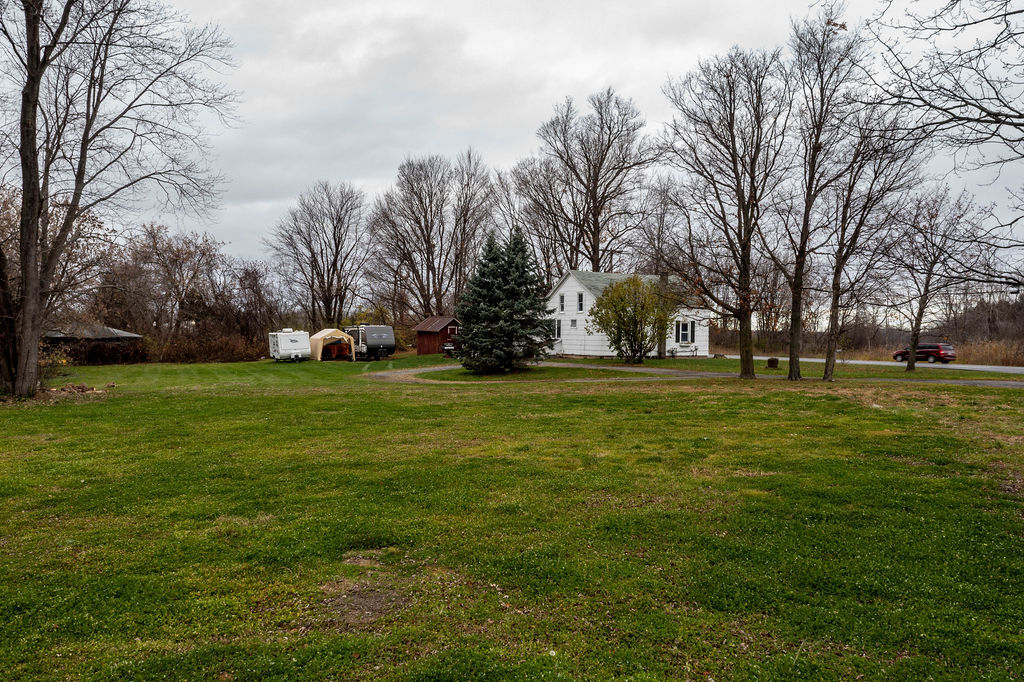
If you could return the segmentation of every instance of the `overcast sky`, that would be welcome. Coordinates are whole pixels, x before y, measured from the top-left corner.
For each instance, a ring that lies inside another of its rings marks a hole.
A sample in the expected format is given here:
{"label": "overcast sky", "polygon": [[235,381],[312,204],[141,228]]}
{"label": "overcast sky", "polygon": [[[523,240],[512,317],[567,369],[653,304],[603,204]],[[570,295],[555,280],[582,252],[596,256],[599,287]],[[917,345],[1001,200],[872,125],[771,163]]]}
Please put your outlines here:
{"label": "overcast sky", "polygon": [[[317,180],[352,181],[372,195],[388,186],[403,158],[432,153],[452,155],[472,145],[491,166],[506,167],[536,149],[535,130],[566,95],[579,99],[608,86],[635,100],[653,132],[672,115],[660,90],[668,78],[685,74],[700,59],[732,47],[772,47],[785,41],[791,19],[815,10],[806,0],[725,0],[533,1],[384,0],[287,2],[283,0],[173,0],[197,22],[217,22],[234,41],[237,69],[227,76],[228,85],[242,93],[239,127],[219,131],[213,143],[217,166],[228,180],[221,209],[204,221],[166,216],[162,220],[180,228],[207,230],[228,243],[227,251],[245,257],[263,257],[261,239],[293,202],[297,194]],[[870,15],[877,7],[875,0],[850,0],[847,13],[852,24]]]}

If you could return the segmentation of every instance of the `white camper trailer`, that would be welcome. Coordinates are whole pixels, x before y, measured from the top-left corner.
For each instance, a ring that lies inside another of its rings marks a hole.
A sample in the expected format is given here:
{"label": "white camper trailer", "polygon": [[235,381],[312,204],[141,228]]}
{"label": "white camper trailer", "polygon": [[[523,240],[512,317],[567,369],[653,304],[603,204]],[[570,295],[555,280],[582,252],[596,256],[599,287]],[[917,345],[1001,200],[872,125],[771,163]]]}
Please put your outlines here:
{"label": "white camper trailer", "polygon": [[306,331],[296,331],[288,327],[277,332],[270,332],[269,337],[270,355],[276,361],[289,360],[296,361],[307,360],[311,357],[310,338]]}

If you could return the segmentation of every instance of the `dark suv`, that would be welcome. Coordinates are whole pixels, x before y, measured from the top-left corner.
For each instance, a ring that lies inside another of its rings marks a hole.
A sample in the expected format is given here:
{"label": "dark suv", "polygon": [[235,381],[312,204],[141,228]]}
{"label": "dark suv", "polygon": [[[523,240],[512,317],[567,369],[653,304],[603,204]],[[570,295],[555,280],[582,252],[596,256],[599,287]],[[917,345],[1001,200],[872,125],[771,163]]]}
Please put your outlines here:
{"label": "dark suv", "polygon": [[[951,345],[942,343],[936,344],[918,344],[915,356],[916,360],[926,360],[930,363],[941,362],[945,364],[950,362],[956,360],[956,353]],[[892,353],[894,360],[901,362],[906,361],[909,357],[909,349],[905,347]]]}

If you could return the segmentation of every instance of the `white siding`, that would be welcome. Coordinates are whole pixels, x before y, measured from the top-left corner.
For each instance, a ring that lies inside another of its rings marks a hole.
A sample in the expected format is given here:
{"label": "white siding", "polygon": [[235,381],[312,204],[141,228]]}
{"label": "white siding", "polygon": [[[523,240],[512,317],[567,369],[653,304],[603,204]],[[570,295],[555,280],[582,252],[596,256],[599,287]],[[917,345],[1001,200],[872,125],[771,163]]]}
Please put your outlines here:
{"label": "white siding", "polygon": [[[554,352],[558,354],[603,357],[612,357],[616,354],[610,347],[606,335],[599,333],[588,333],[587,326],[589,312],[596,300],[589,290],[582,286],[570,273],[552,293],[549,302],[549,308],[554,310],[554,318],[561,320],[561,339],[556,339]],[[667,339],[666,349],[670,356],[674,352],[680,356],[696,355],[702,357],[709,356],[709,329],[708,322],[712,314],[705,310],[687,310],[679,310],[672,318]],[[695,338],[693,343],[675,343],[675,320],[695,321]],[[577,295],[583,293],[584,309],[581,313],[577,311]],[[559,311],[559,294],[565,296],[565,311]],[[574,319],[578,321],[574,330],[569,323]]]}

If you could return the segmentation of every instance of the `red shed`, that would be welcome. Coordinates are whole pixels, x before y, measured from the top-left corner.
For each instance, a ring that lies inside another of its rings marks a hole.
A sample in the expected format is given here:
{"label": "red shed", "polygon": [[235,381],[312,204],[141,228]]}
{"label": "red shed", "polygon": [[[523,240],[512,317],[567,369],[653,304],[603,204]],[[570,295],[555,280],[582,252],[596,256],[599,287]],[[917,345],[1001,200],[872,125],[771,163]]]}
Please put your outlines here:
{"label": "red shed", "polygon": [[443,344],[450,342],[454,343],[454,337],[460,332],[460,323],[454,316],[431,316],[424,320],[415,327],[417,354],[421,355],[442,353]]}

